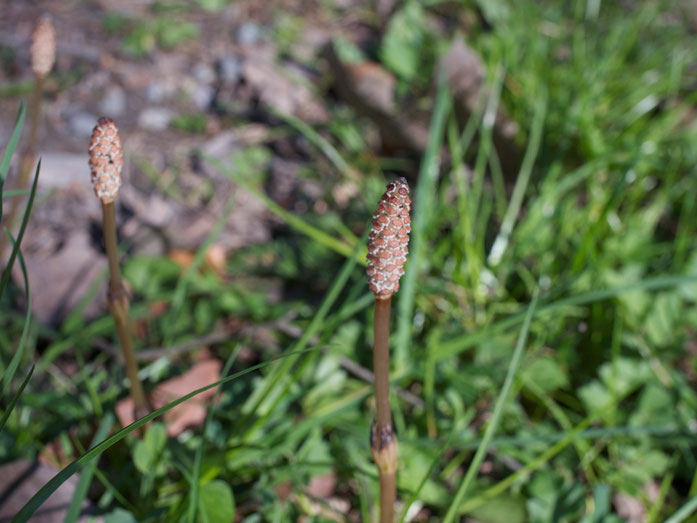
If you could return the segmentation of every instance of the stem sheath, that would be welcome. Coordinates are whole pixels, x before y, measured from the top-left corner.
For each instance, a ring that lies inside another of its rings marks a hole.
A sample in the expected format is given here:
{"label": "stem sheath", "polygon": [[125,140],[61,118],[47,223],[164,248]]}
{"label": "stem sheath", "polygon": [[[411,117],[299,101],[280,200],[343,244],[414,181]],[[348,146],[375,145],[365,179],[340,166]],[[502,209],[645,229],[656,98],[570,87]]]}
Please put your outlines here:
{"label": "stem sheath", "polygon": [[393,523],[396,494],[397,442],[392,426],[389,392],[389,326],[391,302],[391,298],[383,299],[376,299],[374,313],[374,350],[373,355],[377,418],[371,433],[371,452],[378,467],[380,490],[380,523]]}
{"label": "stem sheath", "polygon": [[394,509],[396,497],[396,472],[386,473],[380,472],[379,476],[380,490],[380,523],[394,523]]}
{"label": "stem sheath", "polygon": [[375,381],[375,388],[378,428],[382,427],[391,426],[391,415],[389,393],[389,326],[391,303],[391,298],[386,299],[376,299],[374,313],[374,345],[373,358]]}
{"label": "stem sheath", "polygon": [[129,299],[122,282],[118,258],[115,218],[115,207],[114,202],[102,203],[104,237],[110,276],[108,294],[109,309],[114,319],[125,362],[127,375],[129,380],[131,394],[134,404],[135,417],[139,418],[147,414],[150,409],[142,385],[138,376],[138,368],[129,328]]}

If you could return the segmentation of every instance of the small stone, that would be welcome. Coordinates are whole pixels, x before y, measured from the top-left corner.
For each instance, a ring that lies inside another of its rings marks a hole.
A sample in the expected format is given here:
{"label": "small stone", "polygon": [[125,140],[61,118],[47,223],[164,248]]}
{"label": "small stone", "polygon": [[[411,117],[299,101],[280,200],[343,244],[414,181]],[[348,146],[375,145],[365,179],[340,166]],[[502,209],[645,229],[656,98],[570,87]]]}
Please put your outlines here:
{"label": "small stone", "polygon": [[260,40],[261,34],[261,30],[258,24],[251,22],[246,22],[239,26],[235,34],[236,42],[242,46],[253,46]]}
{"label": "small stone", "polygon": [[197,108],[201,110],[205,110],[209,108],[213,99],[215,95],[215,91],[212,86],[206,85],[202,85],[200,84],[195,86],[190,94],[190,98],[192,102]]}
{"label": "small stone", "polygon": [[138,125],[144,129],[154,131],[161,131],[166,129],[169,125],[174,116],[174,112],[169,109],[161,107],[150,107],[143,110],[138,117]]}
{"label": "small stone", "polygon": [[120,116],[126,111],[126,96],[122,88],[118,86],[111,86],[106,91],[103,96],[99,106],[101,114],[108,114],[112,116]]}
{"label": "small stone", "polygon": [[193,76],[200,82],[206,84],[211,84],[215,81],[216,77],[215,72],[211,66],[201,62],[197,62],[194,66],[192,70]]}
{"label": "small stone", "polygon": [[167,90],[163,84],[159,81],[153,81],[147,86],[145,95],[148,102],[153,103],[159,103],[163,102],[167,94]]}
{"label": "small stone", "polygon": [[221,82],[225,85],[233,85],[237,83],[240,76],[241,66],[240,59],[235,55],[226,55],[218,60],[217,64],[217,68]]}
{"label": "small stone", "polygon": [[68,124],[72,135],[77,138],[85,138],[91,136],[94,125],[97,120],[96,116],[84,110],[78,110],[68,116]]}

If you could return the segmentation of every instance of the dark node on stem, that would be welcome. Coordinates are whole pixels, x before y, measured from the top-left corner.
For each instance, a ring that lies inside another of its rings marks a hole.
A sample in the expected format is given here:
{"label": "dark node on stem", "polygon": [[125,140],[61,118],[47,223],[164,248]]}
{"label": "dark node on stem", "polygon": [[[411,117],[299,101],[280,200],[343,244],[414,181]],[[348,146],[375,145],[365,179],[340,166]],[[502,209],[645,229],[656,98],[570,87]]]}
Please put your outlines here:
{"label": "dark node on stem", "polygon": [[370,439],[372,456],[381,474],[395,474],[397,467],[397,459],[398,453],[397,442],[397,438],[391,425],[381,425],[374,421],[371,427],[371,434]]}
{"label": "dark node on stem", "polygon": [[376,421],[372,421],[370,439],[371,448],[378,450],[381,450],[392,443],[396,438],[396,436],[391,425],[385,425],[387,426],[380,425],[378,430],[378,424]]}
{"label": "dark node on stem", "polygon": [[107,298],[109,302],[115,301],[130,300],[130,294],[123,283],[117,287],[113,287],[110,285],[107,290]]}

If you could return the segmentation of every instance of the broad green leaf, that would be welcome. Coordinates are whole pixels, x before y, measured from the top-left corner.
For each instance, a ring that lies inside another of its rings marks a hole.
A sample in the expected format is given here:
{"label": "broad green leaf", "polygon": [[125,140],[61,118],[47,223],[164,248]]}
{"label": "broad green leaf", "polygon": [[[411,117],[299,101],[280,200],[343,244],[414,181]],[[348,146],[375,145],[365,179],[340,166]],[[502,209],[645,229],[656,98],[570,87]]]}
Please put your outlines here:
{"label": "broad green leaf", "polygon": [[676,332],[675,328],[682,312],[682,300],[676,292],[664,292],[656,295],[651,308],[647,315],[645,322],[645,328],[650,342],[653,346],[662,347],[674,342]]}
{"label": "broad green leaf", "polygon": [[126,510],[121,508],[118,508],[113,511],[109,513],[104,516],[104,523],[137,523],[137,521],[131,513]]}
{"label": "broad green leaf", "polygon": [[524,523],[528,521],[527,513],[524,501],[521,497],[508,494],[501,494],[476,508],[470,514],[472,518],[483,523]]}
{"label": "broad green leaf", "polygon": [[221,523],[234,521],[235,511],[235,506],[234,497],[232,491],[227,483],[221,480],[213,480],[200,486],[199,503],[199,516],[201,523]]}
{"label": "broad green leaf", "polygon": [[143,474],[148,475],[156,473],[156,466],[159,462],[167,441],[167,434],[165,424],[156,422],[149,426],[143,440],[139,440],[136,444],[133,453],[133,459],[136,466]]}
{"label": "broad green leaf", "polygon": [[426,32],[424,22],[424,11],[419,2],[415,0],[408,0],[400,10],[393,16],[385,33],[380,51],[380,58],[384,65],[404,80],[411,80],[422,71],[422,58],[426,37]]}
{"label": "broad green leaf", "polygon": [[548,392],[569,386],[569,380],[567,375],[560,365],[554,358],[545,356],[537,359],[522,371],[525,379],[531,381],[543,390]]}

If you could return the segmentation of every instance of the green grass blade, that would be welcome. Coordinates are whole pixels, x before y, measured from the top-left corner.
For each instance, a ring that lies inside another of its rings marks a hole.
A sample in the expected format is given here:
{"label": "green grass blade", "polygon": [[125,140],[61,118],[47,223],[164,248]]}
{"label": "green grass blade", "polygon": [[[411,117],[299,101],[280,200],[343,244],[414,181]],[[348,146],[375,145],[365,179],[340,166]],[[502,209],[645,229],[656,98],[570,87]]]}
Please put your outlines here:
{"label": "green grass blade", "polygon": [[4,396],[7,389],[13,378],[23,354],[30,323],[31,315],[31,308],[32,304],[28,276],[25,263],[20,251],[16,249],[16,243],[10,232],[5,231],[13,247],[13,252],[18,252],[20,266],[23,277],[25,289],[25,294],[27,301],[27,309],[21,336],[16,350],[0,381],[0,397]]}
{"label": "green grass blade", "polygon": [[479,470],[489,448],[490,443],[497,429],[509,396],[510,391],[522,357],[538,298],[536,291],[528,308],[508,370],[505,380],[483,438],[465,475],[452,501],[444,519],[444,523],[451,523],[458,515],[460,506],[469,487]]}
{"label": "green grass blade", "polygon": [[193,277],[199,269],[204,260],[207,248],[221,235],[236,201],[234,192],[228,200],[222,212],[214,226],[205,239],[197,251],[191,264],[184,275],[179,279],[173,295],[171,310],[171,317],[175,318],[184,302],[188,285]]}
{"label": "green grass blade", "polygon": [[11,158],[15,151],[20,137],[25,117],[25,105],[24,101],[21,101],[19,110],[16,118],[13,132],[3,154],[2,160],[0,162],[0,185],[4,183],[7,177],[9,169]]}
{"label": "green grass blade", "polygon": [[22,393],[29,381],[34,371],[34,365],[32,365],[28,374],[20,386],[17,392],[13,397],[6,409],[0,421],[0,431],[3,429],[6,422],[17,403]]}
{"label": "green grass blade", "polygon": [[41,160],[39,160],[35,172],[30,195],[26,206],[21,225],[7,264],[0,280],[0,297],[2,295],[11,275],[11,271],[20,248],[21,244],[28,222],[36,192],[38,182],[38,178],[41,164]]}
{"label": "green grass blade", "polygon": [[[199,481],[202,458],[206,432],[210,420],[214,414],[218,404],[218,400],[222,391],[222,386],[216,392],[212,400],[201,430],[201,437],[200,442],[196,449],[191,477],[191,491],[189,497],[189,502],[187,518],[190,523],[195,523],[198,509],[199,493]],[[229,356],[222,371],[222,375],[226,375],[232,366],[242,348],[242,344],[238,344],[234,351]]]}
{"label": "green grass blade", "polygon": [[414,195],[415,207],[411,224],[411,242],[406,273],[402,279],[397,307],[397,328],[395,342],[395,367],[399,369],[404,368],[409,360],[408,353],[411,336],[417,279],[422,265],[422,260],[426,254],[426,245],[427,239],[426,230],[428,219],[432,212],[440,161],[440,154],[447,117],[450,107],[450,98],[446,81],[442,77],[440,80],[430,127],[427,147],[420,168],[416,190]]}
{"label": "green grass blade", "polygon": [[[547,392],[534,381],[521,375],[521,381],[524,387],[532,393],[548,411],[560,426],[563,430],[572,430],[572,423],[564,411]],[[581,437],[574,442],[583,471],[590,485],[593,485],[596,481],[596,477],[591,465],[584,460],[584,456],[590,451],[589,446]]]}
{"label": "green grass blade", "polygon": [[25,196],[30,194],[30,190],[28,189],[12,189],[14,190],[2,191],[2,198],[10,198],[16,196]]}
{"label": "green grass blade", "polygon": [[349,179],[356,180],[356,173],[344,159],[335,147],[309,125],[302,120],[292,115],[270,108],[270,112],[293,127],[303,135],[307,140],[318,148],[329,160],[334,165],[337,170]]}
{"label": "green grass blade", "polygon": [[[64,521],[66,523],[75,523],[79,518],[83,503],[85,499],[97,466],[97,459],[95,459],[86,465],[85,469],[80,476],[79,480],[70,503],[68,507]],[[104,439],[107,435],[114,421],[114,415],[109,412],[103,418],[92,440],[92,446]]]}
{"label": "green grass blade", "polygon": [[313,348],[280,355],[271,360],[255,365],[196,390],[179,398],[156,410],[122,429],[104,441],[98,444],[76,459],[59,472],[34,495],[12,519],[13,523],[26,523],[34,513],[48,497],[70,477],[86,464],[139,428],[169,411],[173,408],[203,392],[230,382],[238,378],[262,368],[273,364],[285,358],[311,352],[319,349]]}
{"label": "green grass blade", "polygon": [[664,505],[666,497],[672,484],[675,473],[675,468],[678,462],[679,453],[675,452],[671,461],[670,469],[667,472],[661,482],[661,484],[657,499],[653,503],[646,517],[646,523],[655,523],[658,519],[660,512]]}
{"label": "green grass blade", "polygon": [[481,493],[466,502],[456,509],[460,513],[464,513],[472,511],[487,501],[501,494],[517,481],[527,476],[535,470],[543,466],[554,456],[563,450],[575,440],[586,428],[593,421],[594,417],[588,417],[580,423],[571,431],[566,433],[564,437],[542,454],[517,471]]}
{"label": "green grass blade", "polygon": [[516,219],[519,214],[530,179],[535,160],[539,152],[547,109],[547,96],[544,92],[538,101],[533,120],[528,146],[525,153],[509,204],[506,210],[499,233],[493,243],[487,261],[490,266],[498,265],[507,247]]}
{"label": "green grass blade", "polygon": [[404,523],[410,508],[418,498],[441,457],[445,451],[449,446],[454,433],[452,433],[442,445],[438,452],[436,457],[432,462],[428,470],[421,480],[419,484],[404,508],[400,519],[400,523]]}
{"label": "green grass blade", "polygon": [[697,495],[689,500],[669,518],[665,520],[665,523],[680,523],[688,518],[691,514],[697,510]]}
{"label": "green grass blade", "polygon": [[[629,284],[594,290],[554,301],[537,307],[537,315],[547,314],[561,308],[584,305],[616,297],[622,294],[634,291],[655,291],[679,286],[697,281],[697,276],[691,275],[664,275]],[[436,362],[451,358],[486,339],[496,334],[503,332],[521,323],[525,316],[525,312],[521,311],[495,323],[487,326],[476,332],[468,333],[446,341],[442,342],[434,355]]]}
{"label": "green grass blade", "polygon": [[[307,223],[303,220],[287,211],[262,192],[254,187],[231,169],[215,158],[205,155],[201,155],[207,162],[223,173],[256,197],[266,206],[269,211],[276,215],[297,231],[306,235],[318,243],[346,257],[352,256],[354,245],[350,245]],[[367,265],[366,257],[367,253],[367,246],[356,255],[357,261],[363,265]]]}
{"label": "green grass blade", "polygon": [[[325,319],[334,303],[345,286],[356,264],[356,256],[352,255],[346,260],[342,269],[307,328],[291,350],[296,351],[304,349],[310,341],[325,325]],[[254,413],[276,386],[290,371],[297,358],[288,359],[269,376],[263,388],[259,389],[259,393],[252,396],[253,407],[249,409],[249,413]],[[271,411],[251,425],[249,423],[249,416],[245,416],[244,424],[249,425],[243,438],[245,442],[272,412]],[[368,232],[367,229],[361,242],[366,239]]]}
{"label": "green grass blade", "polygon": [[490,160],[491,151],[493,148],[493,129],[495,124],[505,77],[505,68],[500,64],[494,71],[494,75],[481,125],[479,146],[473,170],[473,176],[471,188],[470,206],[472,211],[472,223],[476,226],[477,222],[482,222],[481,218],[485,217],[486,213],[482,213],[481,207],[485,173],[486,167]]}

